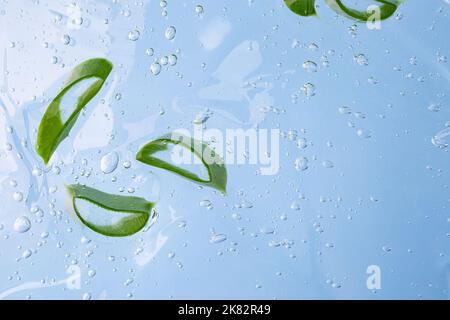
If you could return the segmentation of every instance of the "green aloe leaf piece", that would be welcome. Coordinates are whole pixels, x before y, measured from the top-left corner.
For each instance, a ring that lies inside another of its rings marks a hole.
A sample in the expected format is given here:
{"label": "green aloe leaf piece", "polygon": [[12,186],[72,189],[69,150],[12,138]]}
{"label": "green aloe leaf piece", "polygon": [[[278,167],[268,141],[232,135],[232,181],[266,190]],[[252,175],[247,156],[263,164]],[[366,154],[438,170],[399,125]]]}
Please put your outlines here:
{"label": "green aloe leaf piece", "polygon": [[[344,5],[342,0],[325,0],[329,7],[333,10],[340,15],[363,22],[367,22],[373,16],[373,12],[362,11],[349,8],[348,6]],[[317,15],[315,8],[315,0],[283,0],[289,9],[295,13],[302,16],[313,16]],[[380,12],[380,20],[384,20],[390,17],[394,14],[398,7],[405,0],[373,0],[379,4]]]}
{"label": "green aloe leaf piece", "polygon": [[[223,163],[223,159],[205,143],[183,135],[175,133],[170,134],[167,134],[155,140],[148,143],[140,149],[136,156],[137,160],[148,165],[158,167],[172,172],[195,182],[199,184],[214,188],[226,194],[227,172]],[[179,145],[191,151],[196,156],[201,159],[201,161],[207,170],[209,178],[208,180],[204,180],[197,175],[191,172],[153,156],[156,152],[168,151],[170,144],[175,145]]]}
{"label": "green aloe leaf piece", "polygon": [[[131,196],[125,196],[109,194],[83,185],[72,185],[66,186],[68,192],[71,197],[71,203],[76,214],[83,224],[92,230],[103,235],[113,237],[123,237],[132,235],[144,228],[153,212],[154,203],[150,202],[143,198]],[[81,214],[76,203],[76,199],[84,200],[105,210],[103,214],[107,214],[109,210],[119,215],[124,214],[124,218],[114,219],[112,223],[103,225],[90,221],[95,219],[92,212]]]}
{"label": "green aloe leaf piece", "polygon": [[299,15],[304,16],[312,16],[316,15],[315,4],[315,0],[284,0],[285,3],[290,10]]}
{"label": "green aloe leaf piece", "polygon": [[[329,7],[339,14],[359,21],[366,22],[373,16],[373,12],[362,11],[349,8],[349,7],[343,4],[342,0],[325,0]],[[396,11],[398,7],[404,0],[375,0],[379,5],[380,13],[379,20],[384,20],[392,16]]]}
{"label": "green aloe leaf piece", "polygon": [[[65,81],[63,88],[50,104],[47,109],[41,121],[38,132],[36,147],[36,151],[42,158],[46,165],[57,147],[68,135],[75,123],[82,109],[99,91],[112,70],[113,66],[108,60],[100,58],[96,58],[85,61],[74,68],[70,75],[69,79]],[[78,98],[74,110],[70,115],[66,122],[62,120],[61,102],[70,89],[82,81],[89,79],[95,80]]]}

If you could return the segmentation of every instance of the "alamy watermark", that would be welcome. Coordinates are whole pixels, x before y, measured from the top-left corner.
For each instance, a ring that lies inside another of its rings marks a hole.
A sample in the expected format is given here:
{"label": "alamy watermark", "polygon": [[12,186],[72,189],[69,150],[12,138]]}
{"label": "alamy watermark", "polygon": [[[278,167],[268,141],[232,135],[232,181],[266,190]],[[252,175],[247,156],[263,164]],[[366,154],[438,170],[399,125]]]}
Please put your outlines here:
{"label": "alamy watermark", "polygon": [[[246,130],[242,129],[227,129],[224,131],[217,129],[204,129],[200,126],[195,126],[193,133],[186,129],[179,129],[173,132],[171,140],[180,142],[173,147],[171,154],[171,161],[177,165],[183,165],[200,164],[203,162],[209,165],[215,164],[236,165],[258,165],[258,174],[265,175],[276,175],[280,167],[280,129],[259,129],[251,128]],[[194,141],[202,141],[207,144],[209,148],[204,148],[202,144],[195,143]]]}
{"label": "alamy watermark", "polygon": [[381,10],[380,6],[376,5],[370,5],[367,9],[366,11],[368,15],[368,19],[367,20],[366,25],[369,30],[380,30],[381,28]]}
{"label": "alamy watermark", "polygon": [[377,265],[371,265],[367,267],[366,272],[369,275],[366,281],[366,285],[369,290],[380,290],[381,288],[381,268]]}

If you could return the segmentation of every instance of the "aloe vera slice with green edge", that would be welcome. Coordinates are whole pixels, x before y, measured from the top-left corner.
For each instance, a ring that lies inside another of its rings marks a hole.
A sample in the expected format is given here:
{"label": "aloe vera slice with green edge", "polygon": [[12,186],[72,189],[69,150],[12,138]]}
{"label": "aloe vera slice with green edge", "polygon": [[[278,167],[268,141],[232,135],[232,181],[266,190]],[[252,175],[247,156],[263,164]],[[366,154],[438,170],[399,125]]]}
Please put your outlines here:
{"label": "aloe vera slice with green edge", "polygon": [[[352,9],[345,5],[343,3],[341,0],[326,0],[326,2],[330,8],[340,15],[360,21],[365,22],[372,18],[374,13],[369,10],[367,11],[363,11]],[[404,0],[375,0],[375,2],[379,3],[378,8],[379,6],[380,14],[379,19],[384,20],[392,16],[396,11],[398,7]]]}
{"label": "aloe vera slice with green edge", "polygon": [[[140,149],[136,156],[136,159],[141,162],[152,166],[167,170],[200,184],[206,186],[214,188],[226,194],[227,172],[222,159],[205,143],[183,135],[175,134],[176,138],[174,138],[174,134],[168,134],[148,143]],[[191,151],[196,156],[200,158],[208,173],[209,179],[205,180],[199,177],[198,175],[153,156],[158,152],[168,151],[169,146],[170,144],[179,145]],[[213,159],[215,161],[207,161],[204,156],[207,155],[209,159]]]}
{"label": "aloe vera slice with green edge", "polygon": [[[36,147],[36,151],[42,158],[46,165],[57,147],[68,135],[75,123],[82,109],[99,91],[112,70],[113,66],[108,60],[100,58],[96,58],[85,61],[74,68],[70,75],[69,79],[65,81],[63,88],[50,104],[47,109],[41,121],[38,132]],[[82,81],[88,79],[96,79],[77,99],[74,111],[70,115],[67,121],[63,121],[61,114],[61,104],[62,100],[69,90]]]}
{"label": "aloe vera slice with green edge", "polygon": [[302,16],[314,16],[316,15],[315,4],[315,0],[284,0],[285,3],[288,8],[295,13]]}
{"label": "aloe vera slice with green edge", "polygon": [[[76,214],[83,224],[92,230],[103,235],[111,237],[123,237],[132,235],[144,228],[153,212],[154,203],[148,201],[143,198],[131,196],[125,196],[109,194],[83,185],[72,185],[66,186],[68,194],[71,196],[71,203]],[[77,199],[89,202],[105,210],[105,215],[107,211],[113,211],[119,213],[129,214],[117,220],[113,223],[106,225],[100,225],[90,221],[80,213],[76,203]]]}

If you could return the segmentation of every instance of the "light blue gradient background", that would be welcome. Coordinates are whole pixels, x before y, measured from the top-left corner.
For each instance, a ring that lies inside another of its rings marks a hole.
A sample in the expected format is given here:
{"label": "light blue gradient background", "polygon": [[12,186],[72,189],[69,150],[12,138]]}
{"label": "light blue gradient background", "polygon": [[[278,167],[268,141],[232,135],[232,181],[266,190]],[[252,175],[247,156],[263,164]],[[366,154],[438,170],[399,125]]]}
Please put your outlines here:
{"label": "light blue gradient background", "polygon": [[[0,296],[9,299],[81,299],[87,292],[92,299],[350,299],[448,299],[450,279],[449,153],[431,144],[431,139],[450,119],[449,62],[438,62],[438,55],[449,56],[450,5],[445,0],[407,1],[397,11],[402,15],[383,22],[381,30],[372,31],[358,23],[355,38],[348,31],[354,22],[337,16],[319,0],[319,18],[303,18],[290,13],[281,0],[227,1],[168,1],[166,18],[158,1],[55,1],[0,0],[1,121],[0,192]],[[130,160],[142,144],[176,128],[192,129],[192,119],[207,107],[213,111],[206,128],[279,128],[283,132],[294,129],[311,144],[305,149],[298,149],[295,142],[283,137],[280,143],[280,170],[277,176],[256,176],[257,165],[229,166],[228,197],[159,170],[155,171],[132,160],[131,169],[117,168],[118,182],[112,183],[98,168],[103,154],[116,149],[123,161]],[[44,167],[33,149],[37,128],[43,112],[71,68],[84,59],[103,55],[116,65],[107,85],[88,106],[67,140],[62,143],[52,162],[61,168],[61,174],[48,173],[36,178],[30,173],[34,166]],[[158,199],[159,218],[151,229],[123,239],[110,239],[94,234],[76,222],[66,210],[63,183],[73,183],[76,174],[80,182],[116,194],[120,186],[137,188],[136,195]],[[63,285],[49,286],[52,282],[63,280],[71,263],[81,267],[81,289],[71,291]],[[177,51],[178,63],[153,77],[148,66],[159,56]],[[382,270],[381,289],[374,292],[366,288],[366,267],[377,264]],[[307,81],[316,85],[316,96],[293,103],[291,96]],[[70,28],[69,5],[74,2],[80,6],[85,22],[80,29]],[[32,229],[23,235],[13,231],[14,220],[25,214],[32,222]],[[309,170],[297,172],[293,161],[302,155],[309,159]],[[164,39],[164,29],[171,24],[178,30],[174,42]],[[301,66],[308,59],[319,64],[318,73],[307,73]],[[227,236],[226,242],[210,243],[211,229]],[[354,60],[354,54],[365,53],[370,64],[361,67]],[[40,223],[29,208],[38,204],[44,214]],[[128,41],[128,32],[137,28],[141,34],[139,41]],[[270,241],[291,241],[290,248],[269,246]],[[59,39],[67,33],[75,40],[71,46],[64,46]],[[284,112],[261,114],[260,108],[272,106]],[[373,132],[368,140],[356,135],[359,128]],[[26,249],[34,250],[31,258],[15,261]],[[12,194],[18,190],[24,193],[25,201],[13,201]],[[346,104],[354,113],[342,116],[337,109]],[[198,205],[205,198],[213,203],[212,211]],[[132,175],[149,178],[142,184],[132,182]],[[195,11],[196,4],[202,4],[205,12],[200,18]],[[428,111],[429,104],[441,104],[440,112]],[[51,64],[51,57],[56,55],[65,66]],[[334,168],[323,168],[322,161],[332,160]],[[330,67],[321,66],[321,56],[326,55]],[[146,56],[146,48],[154,47],[155,57]],[[274,234],[260,233],[261,228],[274,228]],[[58,186],[57,193],[48,195],[49,186]],[[53,22],[55,13],[60,12],[63,21]],[[222,92],[210,93],[213,85],[219,85]],[[298,212],[289,208],[294,201],[300,205]],[[13,151],[5,151],[5,142],[13,144]],[[311,42],[320,48],[316,51],[306,48]],[[242,202],[252,204],[252,208],[238,208]],[[366,119],[354,117],[355,112],[365,113]],[[88,178],[82,176],[83,169],[93,172]],[[410,57],[417,57],[417,66],[409,63]],[[41,232],[49,232],[49,238],[41,239]],[[10,186],[11,179],[19,182],[17,187]],[[367,81],[371,76],[378,80],[376,84]],[[296,49],[292,45],[296,39],[301,45]]]}

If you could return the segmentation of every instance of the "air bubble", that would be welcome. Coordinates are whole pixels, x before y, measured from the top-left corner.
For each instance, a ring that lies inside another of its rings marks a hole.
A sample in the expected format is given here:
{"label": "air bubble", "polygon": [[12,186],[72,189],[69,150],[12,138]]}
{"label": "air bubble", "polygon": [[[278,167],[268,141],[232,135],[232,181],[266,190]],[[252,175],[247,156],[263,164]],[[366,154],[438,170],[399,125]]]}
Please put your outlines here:
{"label": "air bubble", "polygon": [[210,239],[209,242],[213,244],[215,244],[223,242],[227,240],[227,236],[223,234],[213,234]]}
{"label": "air bubble", "polygon": [[31,223],[29,219],[27,217],[23,216],[21,216],[16,219],[13,226],[14,231],[20,233],[24,233],[28,231],[31,227]]}
{"label": "air bubble", "polygon": [[178,59],[176,55],[174,54],[170,54],[168,57],[168,62],[170,66],[173,66],[177,64],[177,59]]}
{"label": "air bubble", "polygon": [[295,169],[298,171],[304,171],[308,169],[308,159],[305,157],[299,157],[301,158],[297,158],[294,162]]}
{"label": "air bubble", "polygon": [[155,62],[151,64],[150,69],[152,73],[152,74],[156,76],[160,74],[161,70],[161,66],[160,63],[156,62]]}
{"label": "air bubble", "polygon": [[449,144],[450,134],[450,128],[446,128],[438,133],[432,137],[431,141],[433,145],[441,149],[445,149],[447,148]]}
{"label": "air bubble", "polygon": [[305,83],[300,89],[301,92],[308,98],[309,98],[315,95],[315,86],[311,83]]}
{"label": "air bubble", "polygon": [[61,42],[65,45],[69,45],[71,41],[71,37],[67,34],[64,34],[61,38]]}
{"label": "air bubble", "polygon": [[308,72],[310,73],[314,73],[317,72],[317,64],[315,62],[311,61],[306,61],[302,64],[302,68]]}
{"label": "air bubble", "polygon": [[21,202],[23,199],[23,194],[21,192],[17,191],[18,192],[14,192],[13,195],[13,199],[19,202]]}
{"label": "air bubble", "polygon": [[128,39],[132,41],[137,41],[140,37],[140,32],[137,30],[133,30],[131,31],[130,31],[128,35]]}
{"label": "air bubble", "polygon": [[170,26],[166,28],[165,32],[165,36],[167,40],[173,40],[175,38],[176,34],[176,28],[174,26]]}
{"label": "air bubble", "polygon": [[112,152],[102,157],[100,164],[101,171],[105,174],[107,174],[111,173],[116,170],[117,166],[118,166],[119,156],[116,152]]}
{"label": "air bubble", "polygon": [[365,66],[369,64],[368,58],[363,54],[358,54],[354,56],[354,61],[355,59],[356,63],[362,66]]}
{"label": "air bubble", "polygon": [[203,14],[204,13],[204,9],[202,5],[197,5],[195,8],[196,13],[199,15]]}

